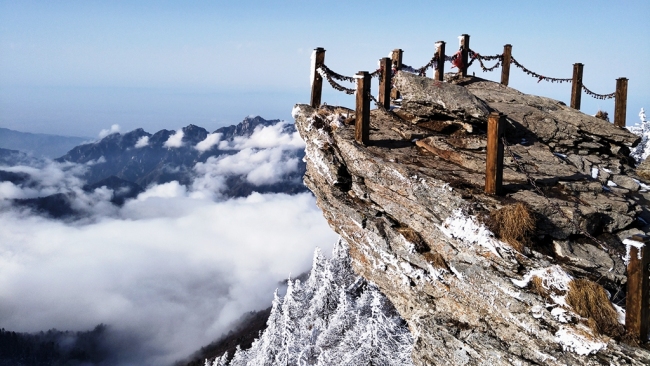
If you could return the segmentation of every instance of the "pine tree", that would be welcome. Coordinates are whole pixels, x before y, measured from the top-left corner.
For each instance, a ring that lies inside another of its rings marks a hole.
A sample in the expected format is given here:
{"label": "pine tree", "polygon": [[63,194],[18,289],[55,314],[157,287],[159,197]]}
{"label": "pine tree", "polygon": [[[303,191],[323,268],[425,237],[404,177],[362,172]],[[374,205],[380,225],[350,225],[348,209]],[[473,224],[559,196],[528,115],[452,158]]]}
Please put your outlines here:
{"label": "pine tree", "polygon": [[[332,259],[326,259],[319,250],[315,252],[310,276],[304,283],[289,278],[286,295],[282,299],[275,293],[271,313],[267,322],[267,327],[249,350],[243,351],[238,348],[229,366],[313,365],[381,365],[392,366],[413,365],[410,356],[412,348],[412,339],[407,327],[390,303],[380,292],[377,287],[368,283],[352,271],[346,242],[340,239],[334,248]],[[226,359],[223,355],[211,365],[206,361],[206,366],[226,366]]]}

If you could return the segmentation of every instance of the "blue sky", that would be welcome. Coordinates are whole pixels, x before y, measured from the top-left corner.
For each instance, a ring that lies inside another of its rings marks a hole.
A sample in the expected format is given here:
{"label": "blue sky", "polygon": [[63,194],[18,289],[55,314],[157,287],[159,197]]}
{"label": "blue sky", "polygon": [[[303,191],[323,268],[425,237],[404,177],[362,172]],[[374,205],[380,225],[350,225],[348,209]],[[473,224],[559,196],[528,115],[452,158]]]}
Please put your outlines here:
{"label": "blue sky", "polygon": [[[327,48],[326,63],[337,72],[349,75],[361,70],[374,70],[377,60],[396,48],[404,49],[404,63],[417,67],[424,65],[432,55],[435,41],[445,40],[450,54],[457,46],[458,34],[471,34],[471,49],[486,55],[501,53],[504,43],[513,44],[513,55],[527,67],[543,75],[562,78],[571,77],[573,62],[584,62],[584,85],[602,94],[614,91],[616,77],[629,77],[628,124],[635,124],[640,107],[650,108],[650,50],[646,44],[650,36],[650,1],[475,1],[455,2],[407,1],[401,2],[309,1],[0,1],[0,126],[30,132],[91,136],[117,122],[124,132],[140,126],[151,132],[164,128],[175,129],[192,123],[211,129],[238,122],[251,113],[268,118],[289,119],[292,105],[309,99],[309,54],[314,47]],[[510,85],[523,91],[569,102],[570,84],[542,84],[513,68]],[[583,111],[593,114],[601,108],[613,114],[613,101],[599,101],[583,95]],[[326,87],[324,102],[352,106],[353,100]],[[498,80],[499,72],[484,73],[474,66],[475,75]]]}

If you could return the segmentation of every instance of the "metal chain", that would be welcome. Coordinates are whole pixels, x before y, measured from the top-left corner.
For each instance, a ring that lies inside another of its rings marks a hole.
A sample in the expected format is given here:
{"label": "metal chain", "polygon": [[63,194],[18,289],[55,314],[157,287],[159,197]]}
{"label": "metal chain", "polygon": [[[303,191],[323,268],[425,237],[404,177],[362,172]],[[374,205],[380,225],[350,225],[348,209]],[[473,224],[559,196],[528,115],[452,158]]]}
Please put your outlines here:
{"label": "metal chain", "polygon": [[426,70],[432,67],[435,69],[437,61],[438,61],[438,57],[437,53],[436,53],[427,64],[417,69],[414,68],[403,63],[402,64],[400,70],[423,76],[426,74]]}
{"label": "metal chain", "polygon": [[596,99],[604,100],[606,99],[610,99],[614,98],[616,93],[615,92],[608,94],[599,94],[595,93],[590,90],[583,84],[582,87],[586,94],[591,96]]}
{"label": "metal chain", "polygon": [[[346,94],[351,95],[355,93],[356,91],[355,89],[347,88],[342,86],[334,81],[333,78],[334,77],[331,73],[331,70],[330,70],[323,65],[317,69],[317,72],[328,81],[331,86],[335,89],[339,91],[345,92]],[[353,83],[354,79],[352,78],[351,78]]]}
{"label": "metal chain", "polygon": [[569,221],[576,231],[581,233],[599,245],[604,251],[608,252],[608,250],[602,242],[581,228],[577,222],[576,217],[584,216],[578,206],[578,202],[574,202],[574,213],[573,218],[570,218],[561,208],[558,203],[551,200],[537,185],[535,179],[531,176],[520,162],[516,158],[505,138],[506,137],[502,137],[502,141],[506,151],[510,156],[517,167],[525,176],[536,192],[546,199],[551,207],[562,216]]}
{"label": "metal chain", "polygon": [[525,73],[534,77],[538,78],[538,83],[542,81],[549,81],[553,83],[557,82],[558,83],[571,82],[573,78],[560,79],[562,78],[555,78],[543,76],[532,71],[526,68],[518,62],[515,58],[511,56],[511,63],[515,64],[518,67],[522,69]]}
{"label": "metal chain", "polygon": [[345,76],[337,73],[328,68],[327,66],[323,64],[318,68],[322,68],[325,72],[327,74],[332,78],[341,81],[355,82],[355,77]]}
{"label": "metal chain", "polygon": [[480,60],[490,61],[497,60],[502,60],[503,55],[499,54],[491,56],[483,56],[470,49],[468,51],[468,55],[473,58],[477,58]]}

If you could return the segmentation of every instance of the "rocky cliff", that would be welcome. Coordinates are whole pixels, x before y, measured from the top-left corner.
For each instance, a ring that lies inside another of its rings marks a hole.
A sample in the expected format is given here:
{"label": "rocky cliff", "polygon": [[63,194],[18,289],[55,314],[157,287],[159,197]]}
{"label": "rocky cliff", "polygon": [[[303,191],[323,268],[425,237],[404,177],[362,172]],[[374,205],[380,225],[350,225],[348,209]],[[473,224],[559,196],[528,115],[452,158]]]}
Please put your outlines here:
{"label": "rocky cliff", "polygon": [[[354,112],[344,108],[328,106],[314,109],[307,105],[296,105],[293,112],[298,130],[307,144],[305,184],[312,190],[331,227],[348,243],[354,271],[378,285],[408,324],[415,341],[412,357],[415,365],[553,365],[650,364],[650,353],[625,336],[622,324],[626,277],[624,238],[648,232],[647,186],[635,175],[633,163],[628,156],[638,137],[605,121],[584,114],[552,99],[528,95],[492,82],[471,77],[442,83],[399,71],[394,81],[404,100],[391,114],[380,110],[371,111],[370,143],[366,147],[354,141]],[[504,195],[496,197],[483,194],[487,116],[492,110],[507,114]],[[524,215],[532,222],[516,237],[506,235],[508,227],[520,225]],[[510,211],[514,223],[502,220]],[[511,209],[523,206],[522,214]]]}

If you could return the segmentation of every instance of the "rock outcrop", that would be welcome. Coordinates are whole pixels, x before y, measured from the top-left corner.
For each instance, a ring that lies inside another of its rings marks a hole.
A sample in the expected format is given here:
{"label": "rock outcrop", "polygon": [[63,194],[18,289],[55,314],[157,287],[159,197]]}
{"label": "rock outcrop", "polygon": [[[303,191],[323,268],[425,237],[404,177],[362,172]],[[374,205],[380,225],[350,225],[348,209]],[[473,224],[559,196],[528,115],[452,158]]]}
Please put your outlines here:
{"label": "rock outcrop", "polygon": [[[650,351],[627,344],[619,323],[606,330],[595,326],[592,317],[566,300],[577,279],[587,279],[607,289],[614,304],[624,304],[626,276],[624,238],[648,231],[649,214],[646,203],[649,197],[627,154],[638,141],[636,135],[547,98],[528,95],[492,82],[470,77],[445,84],[399,71],[394,84],[403,97],[401,108],[396,108],[393,116],[376,109],[371,112],[370,144],[363,146],[354,141],[353,112],[340,107],[296,105],[293,112],[298,130],[307,144],[305,184],[313,191],[328,222],[349,245],[355,271],[381,288],[409,325],[415,340],[413,358],[415,365],[551,365],[650,364]],[[536,219],[538,228],[521,251],[493,236],[481,222],[481,217],[516,202],[524,202]],[[492,110],[507,114],[504,197],[483,195],[487,116]],[[606,300],[602,306],[615,310]]]}

